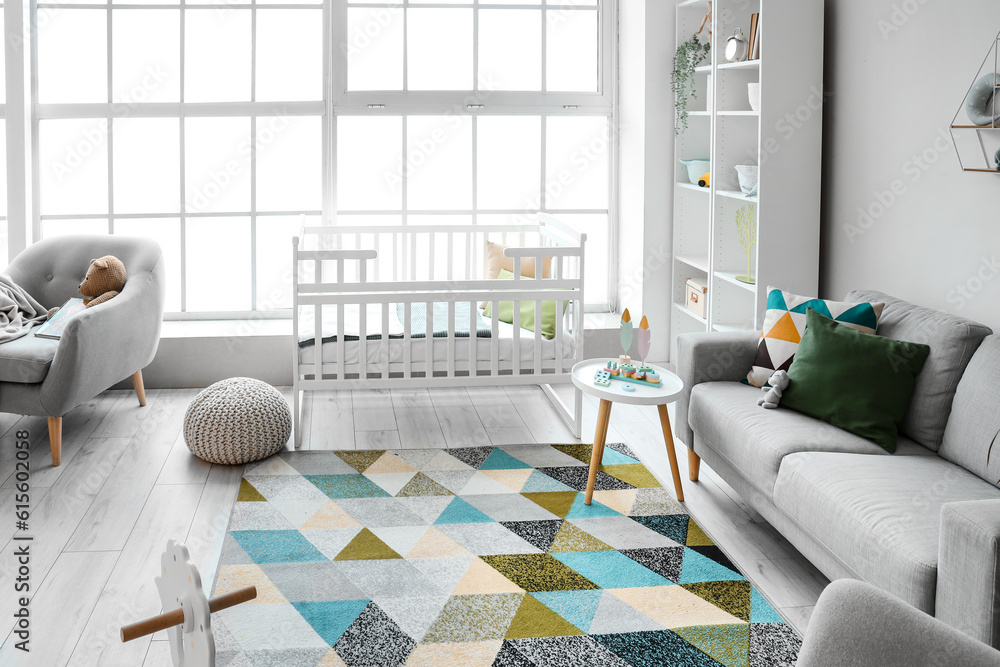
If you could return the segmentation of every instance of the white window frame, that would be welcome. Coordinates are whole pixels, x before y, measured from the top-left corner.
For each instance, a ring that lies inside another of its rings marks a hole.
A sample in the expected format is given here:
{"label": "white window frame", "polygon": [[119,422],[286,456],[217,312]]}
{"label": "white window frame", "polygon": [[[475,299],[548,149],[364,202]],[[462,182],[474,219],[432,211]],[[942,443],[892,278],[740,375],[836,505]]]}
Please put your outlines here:
{"label": "white window frame", "polygon": [[[590,251],[608,251],[608,303],[587,305],[588,312],[606,312],[617,307],[618,165],[617,0],[600,0],[600,5],[590,6],[552,0],[540,0],[540,4],[498,4],[483,0],[436,4],[399,0],[395,2],[364,3],[364,7],[400,10],[405,21],[405,9],[521,9],[540,10],[542,14],[541,89],[546,87],[546,27],[549,11],[598,11],[598,67],[596,92],[538,92],[478,91],[478,14],[474,12],[473,55],[474,91],[351,91],[347,89],[348,53],[346,48],[334,49],[330,109],[330,172],[337,174],[336,120],[338,116],[378,115],[404,117],[401,154],[406,155],[407,139],[406,116],[454,114],[457,109],[470,116],[536,115],[541,117],[541,159],[540,210],[554,215],[600,213],[608,215],[608,248]],[[608,209],[559,209],[546,207],[546,120],[547,116],[601,116],[609,118]],[[331,22],[328,27],[334,44],[349,45],[347,11],[350,0],[332,0]],[[474,196],[471,210],[419,210],[418,215],[468,215],[475,221],[477,214],[532,214],[537,211],[517,210],[477,210]],[[405,225],[408,215],[407,209],[386,211],[338,211],[334,187],[326,210],[335,212],[328,218],[336,222],[336,215],[401,215]],[[472,131],[472,182],[475,189],[477,156],[476,127]],[[406,32],[404,28],[404,83],[405,87]]]}
{"label": "white window frame", "polygon": [[[234,7],[253,12],[253,43],[251,85],[255,87],[256,19],[257,9],[323,9],[323,100],[307,102],[244,102],[184,103],[182,81],[180,102],[131,104],[128,118],[176,118],[180,126],[181,203],[185,201],[184,118],[232,116],[251,118],[250,137],[256,136],[256,118],[279,115],[322,117],[322,211],[256,211],[255,182],[251,186],[251,211],[228,215],[251,216],[251,251],[256,257],[256,219],[263,216],[320,215],[325,222],[336,224],[337,117],[341,115],[382,115],[403,116],[447,113],[461,108],[469,115],[537,115],[542,117],[542,165],[541,210],[555,214],[606,212],[594,210],[551,209],[545,208],[545,116],[608,116],[610,128],[608,230],[609,247],[608,304],[592,304],[588,310],[602,311],[615,308],[617,291],[618,169],[617,0],[603,0],[599,15],[598,92],[586,93],[491,91],[483,107],[469,101],[470,91],[346,91],[347,51],[333,46],[347,43],[347,0],[323,0],[323,4],[273,4],[255,1]],[[10,26],[36,26],[39,8],[90,9],[177,9],[186,7],[183,0],[178,4],[125,5],[108,1],[70,5],[32,0],[28,4],[4,3],[7,105],[0,105],[0,116],[7,120],[8,220],[28,221],[8,228],[9,259],[41,237],[39,148],[38,127],[43,119],[115,119],[112,84],[112,11],[108,11],[108,101],[100,103],[40,104],[38,100],[37,43],[30,32],[19,43]],[[172,218],[181,220],[181,308],[186,307],[184,220],[200,217],[225,217],[226,213],[188,212],[183,205],[176,214],[115,214],[113,196],[113,131],[108,136],[108,221],[111,234],[116,219]],[[452,8],[541,9],[544,22],[549,11],[590,10],[587,6],[543,0],[541,5],[499,5],[480,0],[471,0],[463,4],[412,4],[407,0],[365,6],[393,8]],[[291,310],[260,311],[253,289],[251,312],[183,312],[167,314],[168,319],[195,319],[290,318]],[[105,215],[45,215],[45,219],[91,219]],[[197,9],[230,9],[233,4],[198,4]],[[185,38],[181,28],[180,62],[183,71]],[[251,260],[251,270],[256,288],[256,262]],[[542,56],[544,60],[546,31],[542,29]],[[492,211],[488,213],[530,213],[534,211]],[[478,53],[478,37],[475,33],[473,54]],[[448,210],[441,214],[477,213]],[[542,74],[543,88],[546,74],[543,59]],[[473,164],[477,147],[473,140]]]}

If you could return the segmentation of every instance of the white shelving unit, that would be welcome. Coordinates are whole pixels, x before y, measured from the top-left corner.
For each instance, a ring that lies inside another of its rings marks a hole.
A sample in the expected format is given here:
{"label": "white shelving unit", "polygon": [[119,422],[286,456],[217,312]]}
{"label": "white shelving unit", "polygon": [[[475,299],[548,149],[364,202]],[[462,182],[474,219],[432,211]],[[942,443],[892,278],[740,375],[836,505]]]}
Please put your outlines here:
{"label": "white shelving unit", "polygon": [[[688,129],[675,140],[675,159],[711,159],[711,186],[705,189],[688,181],[686,168],[677,163],[672,227],[674,242],[671,335],[671,353],[676,359],[676,336],[687,332],[760,329],[769,284],[803,294],[818,294],[823,82],[823,4],[798,0],[715,0],[712,22],[713,40],[710,60],[695,69],[697,99],[689,102]],[[761,59],[729,63],[724,60],[725,41],[739,27],[748,40],[752,13],[760,13]],[[757,213],[758,237],[751,259],[751,272],[757,284],[745,284],[736,278],[746,274],[746,256],[741,249],[734,218],[738,209],[748,205]],[[686,0],[677,4],[677,44],[687,40],[697,30],[708,11],[708,0]],[[698,317],[684,307],[685,282],[692,277],[709,284],[707,318]],[[759,196],[747,197],[740,191],[735,165],[759,165]],[[747,83],[761,83],[760,111],[750,110]]]}

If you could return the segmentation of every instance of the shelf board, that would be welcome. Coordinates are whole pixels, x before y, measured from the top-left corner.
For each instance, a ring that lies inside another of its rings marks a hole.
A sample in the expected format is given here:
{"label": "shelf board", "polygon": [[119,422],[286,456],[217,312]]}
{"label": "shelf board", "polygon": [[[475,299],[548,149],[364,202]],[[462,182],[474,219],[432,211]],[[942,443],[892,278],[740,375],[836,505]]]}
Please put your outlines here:
{"label": "shelf board", "polygon": [[729,332],[750,331],[752,328],[739,324],[734,324],[716,323],[712,325],[712,330],[719,332]]}
{"label": "shelf board", "polygon": [[759,116],[759,112],[754,111],[750,110],[740,110],[736,111],[718,111],[717,114],[719,116],[744,116],[748,117],[751,116],[755,117]]}
{"label": "shelf board", "polygon": [[711,115],[709,111],[703,111],[697,110],[699,111],[689,111],[687,116],[698,117],[707,117]]}
{"label": "shelf board", "polygon": [[706,273],[708,272],[708,257],[684,256],[678,255],[674,258],[679,262]]}
{"label": "shelf board", "polygon": [[749,60],[730,63],[722,63],[718,65],[718,70],[737,69],[757,69],[760,65],[760,59],[752,59],[754,60]]}
{"label": "shelf board", "polygon": [[701,324],[707,328],[707,319],[698,316],[693,313],[685,307],[675,302],[674,305],[675,309],[686,315],[690,318]]}
{"label": "shelf board", "polygon": [[748,197],[741,191],[725,190],[716,190],[716,194],[719,196],[731,198],[756,204],[758,201],[758,196]]}
{"label": "shelf board", "polygon": [[993,126],[987,125],[983,126],[971,125],[951,125],[951,129],[966,129],[989,130],[1000,130],[1000,126]]}
{"label": "shelf board", "polygon": [[715,277],[726,282],[741,288],[751,293],[756,293],[756,285],[747,284],[737,280],[736,276],[741,274],[737,272],[714,271]]}
{"label": "shelf board", "polygon": [[709,187],[702,187],[696,184],[681,182],[677,182],[676,186],[680,188],[685,189],[701,192],[708,193],[709,191]]}
{"label": "shelf board", "polygon": [[707,65],[697,66],[694,71],[697,73],[704,73],[711,72],[712,67],[711,63]]}

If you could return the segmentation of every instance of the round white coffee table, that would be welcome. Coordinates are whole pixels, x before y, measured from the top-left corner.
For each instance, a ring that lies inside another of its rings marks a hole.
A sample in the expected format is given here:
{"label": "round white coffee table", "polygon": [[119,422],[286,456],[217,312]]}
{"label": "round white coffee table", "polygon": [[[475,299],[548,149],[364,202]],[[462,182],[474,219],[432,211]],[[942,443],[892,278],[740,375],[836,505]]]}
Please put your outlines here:
{"label": "round white coffee table", "polygon": [[[618,359],[592,359],[577,363],[572,370],[572,380],[574,385],[584,392],[601,399],[585,497],[585,504],[591,505],[597,472],[602,460],[612,402],[644,406],[653,405],[657,406],[677,498],[680,502],[684,500],[682,487],[667,408],[667,404],[675,400],[685,386],[679,377],[663,368],[652,364],[645,364],[657,371],[660,376],[659,386],[635,384],[612,378],[608,387],[595,385],[594,381],[596,372],[605,369],[608,362]],[[634,387],[632,391],[625,389],[626,385]]]}

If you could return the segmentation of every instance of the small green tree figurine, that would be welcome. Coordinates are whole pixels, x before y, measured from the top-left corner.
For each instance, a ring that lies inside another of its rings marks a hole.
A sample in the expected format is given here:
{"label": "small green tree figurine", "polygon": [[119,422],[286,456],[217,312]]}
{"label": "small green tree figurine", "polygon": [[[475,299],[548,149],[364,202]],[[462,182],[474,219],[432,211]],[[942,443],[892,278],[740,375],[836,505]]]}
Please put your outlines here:
{"label": "small green tree figurine", "polygon": [[757,221],[754,207],[750,204],[739,209],[736,214],[736,225],[740,238],[740,245],[747,258],[747,271],[745,276],[737,276],[736,279],[741,282],[749,284],[756,284],[756,280],[751,274],[752,249],[756,245],[757,239]]}

